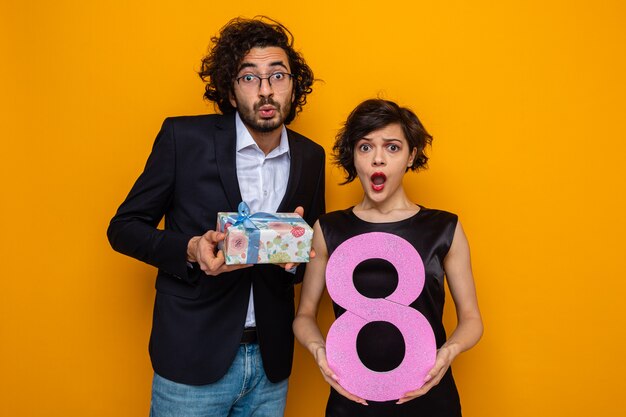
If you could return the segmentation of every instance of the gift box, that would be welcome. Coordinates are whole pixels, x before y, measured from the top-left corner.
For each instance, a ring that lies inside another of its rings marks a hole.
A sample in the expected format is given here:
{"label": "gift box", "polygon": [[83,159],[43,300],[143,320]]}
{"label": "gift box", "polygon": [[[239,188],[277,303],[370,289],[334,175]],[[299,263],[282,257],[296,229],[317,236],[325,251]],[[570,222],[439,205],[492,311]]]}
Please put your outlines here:
{"label": "gift box", "polygon": [[226,265],[243,264],[284,263],[304,263],[309,262],[313,230],[297,213],[265,213],[261,212],[250,214],[247,204],[243,201],[238,208],[238,212],[219,212],[217,220],[217,230],[226,234],[225,239],[217,246],[224,252]]}

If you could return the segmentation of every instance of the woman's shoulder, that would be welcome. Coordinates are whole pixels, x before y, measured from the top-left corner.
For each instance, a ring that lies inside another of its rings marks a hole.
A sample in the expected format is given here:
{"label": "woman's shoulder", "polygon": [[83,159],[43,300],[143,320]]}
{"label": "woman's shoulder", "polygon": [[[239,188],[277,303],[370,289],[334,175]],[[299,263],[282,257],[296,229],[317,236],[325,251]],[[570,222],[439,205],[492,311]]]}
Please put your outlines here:
{"label": "woman's shoulder", "polygon": [[345,209],[332,211],[321,215],[319,219],[320,223],[324,223],[344,220],[352,216],[352,212],[353,206]]}
{"label": "woman's shoulder", "polygon": [[420,219],[424,222],[420,224],[432,231],[431,235],[436,237],[442,260],[444,258],[452,244],[457,226],[458,222],[458,216],[451,212],[445,210],[428,208],[421,206],[420,214],[422,214]]}
{"label": "woman's shoulder", "polygon": [[427,219],[430,221],[451,224],[455,226],[458,221],[458,215],[449,211],[438,209],[431,208],[420,205],[419,204],[420,210],[417,214],[421,214],[421,218]]}
{"label": "woman's shoulder", "polygon": [[433,208],[424,206],[423,205],[419,205],[420,209],[420,211],[424,213],[432,216],[449,217],[459,217],[454,213],[446,210]]}

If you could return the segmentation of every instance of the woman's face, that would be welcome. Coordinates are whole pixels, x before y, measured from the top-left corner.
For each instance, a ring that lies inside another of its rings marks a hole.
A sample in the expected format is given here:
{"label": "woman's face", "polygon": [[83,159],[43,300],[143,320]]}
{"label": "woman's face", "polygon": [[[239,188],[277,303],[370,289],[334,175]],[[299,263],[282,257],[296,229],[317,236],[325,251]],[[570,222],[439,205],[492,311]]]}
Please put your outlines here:
{"label": "woman's face", "polygon": [[402,187],[402,180],[407,167],[411,166],[415,157],[417,149],[410,150],[409,145],[399,124],[390,124],[378,130],[374,131],[357,141],[354,151],[354,162],[357,173],[367,198],[375,202],[382,202],[394,196]]}

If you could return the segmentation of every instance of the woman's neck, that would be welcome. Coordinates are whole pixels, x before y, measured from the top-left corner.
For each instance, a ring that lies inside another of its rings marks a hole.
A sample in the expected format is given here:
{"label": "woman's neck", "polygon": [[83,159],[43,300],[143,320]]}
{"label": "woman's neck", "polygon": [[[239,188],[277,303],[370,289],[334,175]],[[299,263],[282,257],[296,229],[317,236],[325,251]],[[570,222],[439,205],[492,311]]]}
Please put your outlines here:
{"label": "woman's neck", "polygon": [[361,202],[354,207],[353,211],[356,215],[364,220],[372,222],[390,222],[402,220],[412,216],[420,210],[420,207],[408,199],[404,192],[402,192],[392,198],[388,198],[382,201],[377,201],[370,199],[366,194]]}

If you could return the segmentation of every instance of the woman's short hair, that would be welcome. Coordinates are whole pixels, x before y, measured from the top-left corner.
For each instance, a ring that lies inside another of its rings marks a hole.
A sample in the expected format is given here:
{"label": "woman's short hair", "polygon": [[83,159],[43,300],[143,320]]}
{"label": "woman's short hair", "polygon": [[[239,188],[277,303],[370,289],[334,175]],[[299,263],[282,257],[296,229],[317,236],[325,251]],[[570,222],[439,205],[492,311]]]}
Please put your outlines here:
{"label": "woman's short hair", "polygon": [[428,158],[425,153],[425,148],[432,144],[432,136],[427,132],[417,116],[410,109],[400,106],[392,101],[380,99],[370,99],[361,103],[351,112],[342,128],[338,133],[333,148],[333,159],[335,164],[343,168],[346,173],[346,181],[341,184],[352,182],[357,176],[356,169],[354,163],[354,150],[358,141],[372,132],[393,124],[399,124],[409,145],[409,152],[417,148],[417,153],[413,163],[409,169],[413,170],[426,169]]}
{"label": "woman's short hair", "polygon": [[211,38],[212,46],[207,54],[202,60],[202,65],[198,75],[206,83],[204,97],[208,100],[214,102],[223,114],[232,113],[235,109],[230,102],[230,94],[234,92],[233,84],[238,73],[240,64],[247,53],[254,47],[280,47],[285,51],[288,57],[294,88],[294,103],[285,121],[285,125],[292,121],[306,103],[306,95],[312,92],[312,86],[314,79],[313,73],[300,53],[293,48],[293,37],[290,31],[280,23],[265,16],[257,16],[251,19],[238,17],[231,20],[221,29],[218,35]]}

